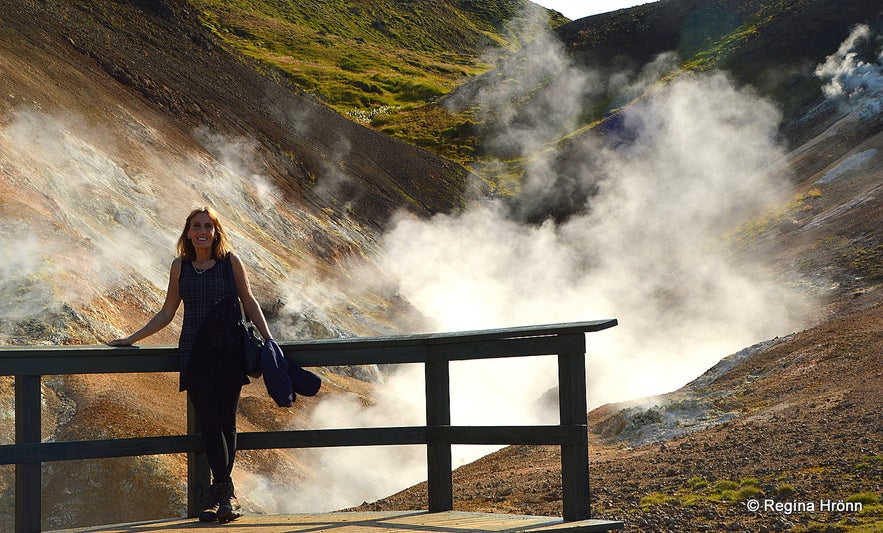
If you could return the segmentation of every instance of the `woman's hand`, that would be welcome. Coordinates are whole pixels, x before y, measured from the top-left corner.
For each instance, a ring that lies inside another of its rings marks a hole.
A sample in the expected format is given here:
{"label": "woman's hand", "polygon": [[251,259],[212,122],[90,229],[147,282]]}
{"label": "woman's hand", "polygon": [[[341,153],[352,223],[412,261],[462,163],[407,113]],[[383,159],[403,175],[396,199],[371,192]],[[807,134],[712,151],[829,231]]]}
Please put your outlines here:
{"label": "woman's hand", "polygon": [[124,338],[120,339],[115,339],[108,342],[107,343],[108,346],[130,346],[134,343],[128,338]]}
{"label": "woman's hand", "polygon": [[181,302],[181,297],[178,288],[181,266],[181,258],[175,258],[170,269],[169,285],[163,307],[146,325],[139,330],[124,338],[115,339],[107,342],[107,346],[131,346],[136,342],[140,341],[162,329],[171,323]]}

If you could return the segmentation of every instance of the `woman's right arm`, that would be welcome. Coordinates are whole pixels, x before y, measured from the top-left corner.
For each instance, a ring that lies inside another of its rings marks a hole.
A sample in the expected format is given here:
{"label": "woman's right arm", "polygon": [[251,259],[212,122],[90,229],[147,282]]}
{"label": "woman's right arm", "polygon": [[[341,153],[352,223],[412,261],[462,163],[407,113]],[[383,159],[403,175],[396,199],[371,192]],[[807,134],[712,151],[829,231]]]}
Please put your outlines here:
{"label": "woman's right arm", "polygon": [[126,338],[116,339],[106,343],[111,346],[129,346],[161,330],[173,321],[179,305],[180,307],[181,299],[179,288],[179,281],[181,269],[181,261],[178,257],[172,264],[170,269],[169,284],[167,289],[165,301],[161,310],[143,327]]}

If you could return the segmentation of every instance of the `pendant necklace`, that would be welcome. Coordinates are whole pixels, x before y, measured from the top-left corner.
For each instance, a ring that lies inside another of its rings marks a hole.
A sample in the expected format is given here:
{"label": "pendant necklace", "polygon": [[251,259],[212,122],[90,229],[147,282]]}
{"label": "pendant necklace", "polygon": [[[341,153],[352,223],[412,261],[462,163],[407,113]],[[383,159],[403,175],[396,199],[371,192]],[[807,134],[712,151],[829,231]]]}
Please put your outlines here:
{"label": "pendant necklace", "polygon": [[201,268],[196,267],[195,261],[191,263],[193,267],[193,268],[197,275],[201,275],[202,274],[208,270],[215,265],[208,266],[204,268],[200,269]]}

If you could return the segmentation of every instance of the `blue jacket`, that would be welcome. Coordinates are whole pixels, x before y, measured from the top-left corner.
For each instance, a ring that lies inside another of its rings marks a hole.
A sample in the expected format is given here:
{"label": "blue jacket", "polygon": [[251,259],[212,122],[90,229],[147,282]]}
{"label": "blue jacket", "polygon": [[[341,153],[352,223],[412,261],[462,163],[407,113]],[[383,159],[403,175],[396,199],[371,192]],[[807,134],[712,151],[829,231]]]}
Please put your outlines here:
{"label": "blue jacket", "polygon": [[290,407],[295,399],[290,378],[288,374],[290,363],[285,357],[279,345],[274,340],[266,340],[263,346],[260,357],[260,366],[266,388],[268,393],[279,407]]}
{"label": "blue jacket", "polygon": [[315,396],[321,387],[321,379],[317,375],[290,362],[284,355],[278,344],[274,340],[269,340],[264,343],[261,353],[260,364],[265,384],[268,393],[279,407],[289,407],[296,399],[297,393],[306,396]]}

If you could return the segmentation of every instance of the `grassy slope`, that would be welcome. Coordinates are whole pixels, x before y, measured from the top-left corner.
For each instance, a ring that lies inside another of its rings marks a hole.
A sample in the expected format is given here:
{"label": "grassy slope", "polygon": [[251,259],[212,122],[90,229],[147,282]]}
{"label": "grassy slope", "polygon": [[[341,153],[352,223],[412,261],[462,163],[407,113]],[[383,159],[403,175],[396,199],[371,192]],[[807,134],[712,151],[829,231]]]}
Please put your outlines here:
{"label": "grassy slope", "polygon": [[[404,2],[373,0],[355,3],[342,0],[282,3],[260,0],[193,0],[205,24],[230,45],[248,55],[280,69],[305,89],[317,94],[341,112],[359,111],[363,117],[382,107],[414,106],[428,102],[457,86],[464,79],[490,68],[480,58],[487,49],[511,50],[518,48],[520,40],[530,37],[529,30],[508,24],[521,13],[522,0],[502,0],[480,3],[480,9],[467,2],[415,0]],[[559,24],[565,20],[550,15],[550,21]]]}
{"label": "grassy slope", "polygon": [[[484,61],[490,49],[511,58],[539,29],[523,22],[525,0],[490,0],[486,1],[372,0],[356,3],[340,0],[278,3],[267,0],[191,0],[201,11],[201,19],[230,46],[272,68],[280,70],[302,88],[319,96],[337,110],[380,131],[466,165],[497,156],[481,147],[481,133],[494,125],[480,122],[469,108],[454,114],[436,105],[439,98],[466,84],[496,83],[493,66]],[[699,3],[682,0],[662,1],[572,22],[547,12],[548,20],[577,63],[599,69],[639,68],[661,52],[676,50],[684,70],[728,69],[741,83],[751,84],[780,103],[788,119],[801,115],[819,95],[819,85],[811,69],[844,38],[830,21],[868,12],[868,0],[858,0],[847,5],[825,0],[711,0]],[[613,93],[587,104],[575,134],[591,131],[611,110],[611,103],[625,104]],[[513,161],[487,178],[501,190],[518,191],[522,163]],[[794,39],[794,31],[814,36],[810,39]]]}
{"label": "grassy slope", "polygon": [[449,0],[411,0],[407,1],[371,0],[356,3],[339,0],[279,3],[266,0],[190,0],[199,9],[202,22],[231,47],[257,60],[269,69],[275,69],[350,118],[459,162],[470,162],[473,158],[475,139],[469,114],[454,116],[441,110],[434,102],[468,79],[492,68],[485,60],[488,50],[506,56],[536,35],[538,27],[522,20],[526,8],[539,9],[539,18],[547,17],[549,27],[557,27],[568,21],[559,14],[543,10],[525,0],[484,0],[480,2]]}

